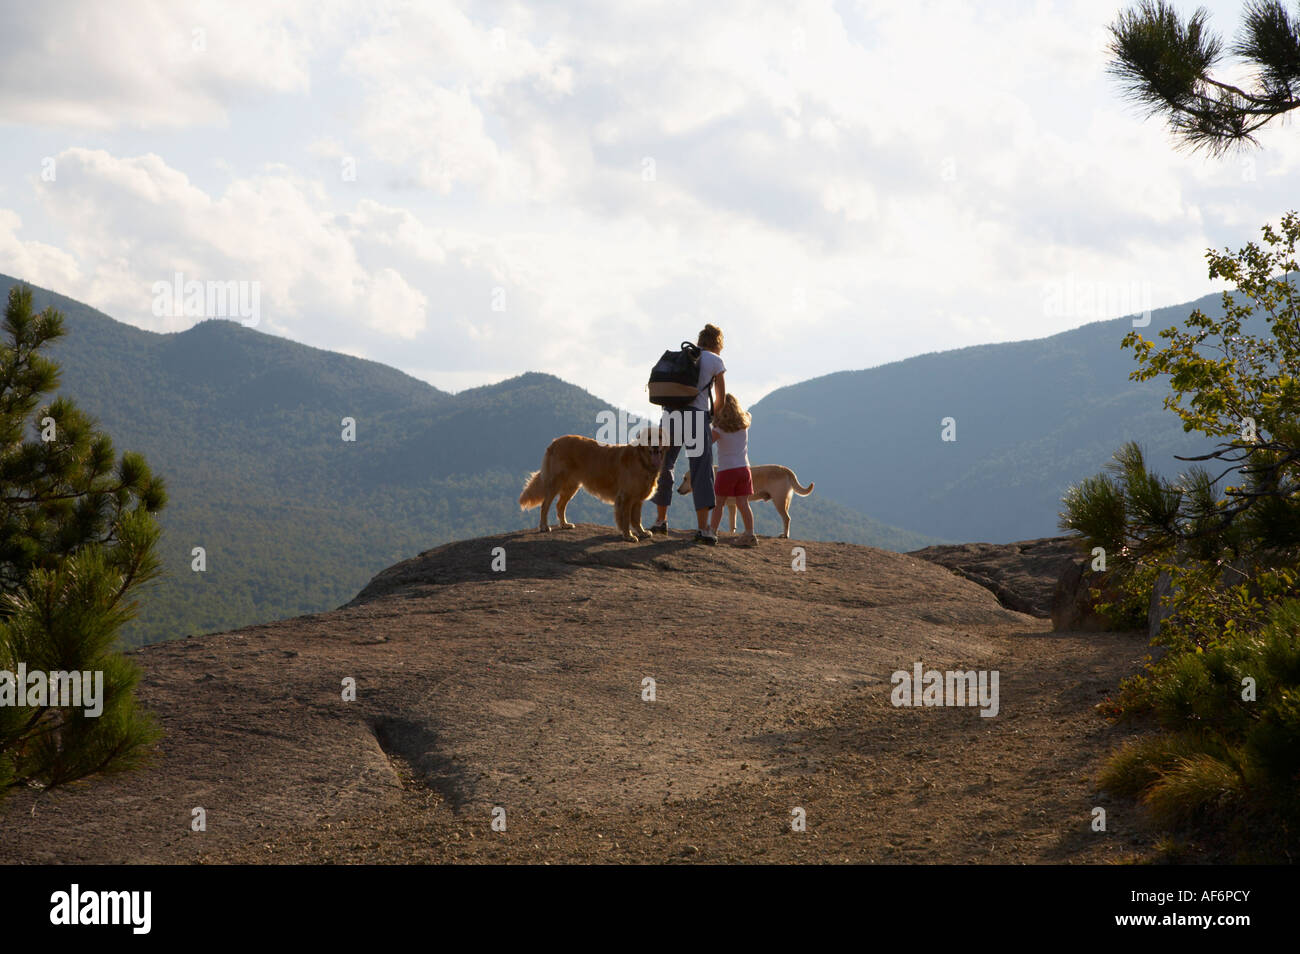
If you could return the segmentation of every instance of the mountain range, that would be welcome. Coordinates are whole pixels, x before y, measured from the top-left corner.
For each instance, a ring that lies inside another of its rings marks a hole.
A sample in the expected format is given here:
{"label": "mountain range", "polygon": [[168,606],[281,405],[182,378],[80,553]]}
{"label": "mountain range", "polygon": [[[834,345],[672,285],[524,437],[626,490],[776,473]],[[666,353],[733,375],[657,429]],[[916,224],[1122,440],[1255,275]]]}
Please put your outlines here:
{"label": "mountain range", "polygon": [[[954,541],[1000,543],[1054,535],[1062,496],[1070,485],[1101,470],[1124,441],[1137,440],[1146,449],[1149,466],[1169,476],[1185,466],[1174,458],[1208,451],[1206,439],[1185,433],[1177,416],[1161,405],[1169,391],[1167,379],[1135,383],[1128,376],[1138,366],[1131,351],[1120,347],[1134,320],[1130,317],[1092,323],[1041,339],[978,346],[927,354],[865,370],[837,372],[776,390],[754,404],[750,446],[753,461],[798,462],[799,476],[817,480],[817,493],[901,527]],[[1149,324],[1138,329],[1148,341],[1198,308],[1212,317],[1222,315],[1221,295],[1210,295],[1193,302],[1151,311]]]}
{"label": "mountain range", "polygon": [[[518,489],[552,437],[568,432],[595,435],[606,401],[548,374],[532,373],[452,395],[385,365],[296,343],[224,320],[205,320],[180,333],[162,334],[141,330],[51,291],[33,287],[35,307],[61,310],[68,334],[49,348],[62,369],[61,390],[99,420],[119,450],[138,450],[167,481],[170,503],[161,516],[163,575],[123,639],[133,645],[333,608],[348,600],[382,568],[443,542],[533,526],[537,513],[517,510]],[[865,370],[839,372],[782,388],[752,406],[751,461],[787,464],[817,491],[793,504],[793,535],[805,540],[836,540],[904,551],[952,541],[1004,542],[1052,535],[1062,494],[1071,483],[1100,469],[1123,441],[1137,438],[1165,472],[1177,468],[1173,456],[1202,448],[1161,405],[1165,385],[1129,381],[1134,360],[1119,344],[1131,320],[1100,321],[1047,338],[928,354]],[[1196,308],[1218,312],[1217,295],[1152,313],[1148,338]],[[582,522],[610,523],[609,508],[583,494],[569,511]],[[760,534],[775,535],[780,525],[770,504],[755,506]],[[205,548],[206,570],[191,569],[194,547]],[[673,525],[691,522],[686,508],[676,506]],[[0,294],[17,281],[0,275]],[[350,419],[355,440],[344,440]]]}
{"label": "mountain range", "polygon": [[[75,300],[33,286],[34,308],[54,307],[64,315],[67,334],[49,346],[49,356],[61,366],[60,390],[98,420],[120,451],[139,451],[166,482],[170,501],[161,515],[163,578],[142,598],[140,614],[122,637],[129,646],[329,609],[350,600],[376,572],[439,543],[536,525],[537,511],[520,513],[516,499],[527,472],[537,468],[549,439],[565,433],[595,434],[606,401],[548,374],[532,373],[452,395],[385,365],[299,344],[224,320],[205,320],[180,333],[158,334],[124,324]],[[936,539],[887,525],[858,510],[815,495],[796,504],[795,527],[805,538],[833,538],[901,551],[927,545]],[[583,494],[569,508],[571,520],[610,524],[610,508]],[[780,524],[767,506],[759,528],[773,534]],[[194,547],[205,549],[206,569],[192,569]],[[0,276],[0,294],[6,295],[16,279]],[[345,440],[346,419],[352,419],[355,440]],[[675,521],[687,520],[685,509],[674,507]]]}

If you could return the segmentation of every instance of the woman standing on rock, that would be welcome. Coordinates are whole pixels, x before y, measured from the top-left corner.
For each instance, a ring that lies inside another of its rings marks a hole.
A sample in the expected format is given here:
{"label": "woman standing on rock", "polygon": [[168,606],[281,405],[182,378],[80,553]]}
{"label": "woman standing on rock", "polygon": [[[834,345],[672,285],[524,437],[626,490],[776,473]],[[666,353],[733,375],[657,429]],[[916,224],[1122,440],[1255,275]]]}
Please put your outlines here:
{"label": "woman standing on rock", "polygon": [[[726,398],[725,379],[725,366],[720,356],[723,345],[722,329],[708,323],[698,335],[697,344],[701,350],[696,398],[687,409],[664,414],[671,432],[679,429],[684,433],[671,433],[671,444],[663,455],[657,490],[652,499],[657,508],[657,520],[650,533],[667,534],[667,514],[673,492],[675,463],[682,446],[686,446],[698,527],[695,540],[709,545],[716,544],[718,538],[708,524],[709,514],[715,503],[709,391],[712,387],[714,406],[721,407]],[[675,421],[680,428],[671,427]]]}

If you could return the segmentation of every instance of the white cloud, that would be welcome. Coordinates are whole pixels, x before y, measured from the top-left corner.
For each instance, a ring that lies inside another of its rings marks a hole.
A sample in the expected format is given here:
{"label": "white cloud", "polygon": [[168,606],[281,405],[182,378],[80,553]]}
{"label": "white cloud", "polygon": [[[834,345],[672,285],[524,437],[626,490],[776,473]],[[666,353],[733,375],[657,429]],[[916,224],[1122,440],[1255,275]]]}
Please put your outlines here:
{"label": "white cloud", "polygon": [[[1251,167],[1177,153],[1162,125],[1135,116],[1105,73],[1105,27],[1116,11],[1106,0],[980,5],[932,0],[908,4],[797,2],[762,9],[738,3],[508,5],[440,1],[366,6],[273,4],[218,16],[210,6],[134,3],[117,19],[69,7],[20,13],[0,44],[18,55],[0,63],[0,117],[51,137],[94,126],[104,134],[59,145],[57,182],[10,176],[35,186],[0,217],[0,271],[25,268],[51,276],[47,283],[139,325],[172,327],[147,313],[149,283],[174,273],[261,281],[265,329],[324,347],[345,348],[461,386],[532,369],[550,371],[636,410],[644,407],[643,379],[653,358],[712,319],[727,329],[734,387],[752,401],[769,386],[967,343],[1043,336],[1106,314],[1053,314],[1043,289],[1068,280],[1121,289],[1143,282],[1160,306],[1207,291],[1202,250],[1244,242],[1291,200],[1285,186],[1300,163],[1300,139],[1270,130]],[[24,52],[54,43],[73,60],[65,71]],[[186,47],[194,23],[209,24],[203,60]],[[356,158],[358,181],[341,184],[335,161]],[[654,181],[643,181],[643,159],[654,160]],[[152,127],[196,126],[182,137]],[[99,37],[57,26],[74,20]]]}
{"label": "white cloud", "polygon": [[[512,197],[549,190],[563,177],[563,147],[548,124],[536,124],[526,103],[532,99],[550,104],[565,97],[574,79],[557,46],[535,47],[523,32],[528,25],[518,10],[502,24],[474,20],[454,4],[440,0],[431,3],[390,5],[375,32],[361,40],[341,58],[343,74],[357,77],[367,92],[355,132],[375,156],[395,167],[403,168],[418,184],[445,195],[458,185],[477,189],[491,196]],[[503,149],[487,127],[489,118],[505,124],[511,148]]]}
{"label": "white cloud", "polygon": [[20,216],[10,210],[0,208],[0,262],[4,262],[4,270],[12,276],[52,290],[60,290],[79,285],[81,281],[80,270],[76,258],[62,249],[37,241],[23,241],[17,236],[22,224]]}
{"label": "white cloud", "polygon": [[221,195],[211,196],[155,155],[121,158],[100,150],[70,149],[57,156],[58,179],[36,184],[42,207],[48,218],[65,226],[78,271],[64,267],[59,291],[82,297],[119,318],[159,330],[177,330],[193,320],[151,314],[153,282],[170,281],[176,272],[196,281],[247,281],[259,283],[266,330],[307,340],[364,322],[372,331],[408,340],[424,326],[426,301],[393,267],[365,267],[357,249],[371,238],[369,231],[331,216],[320,187],[274,165],[253,177],[234,180]]}
{"label": "white cloud", "polygon": [[373,329],[405,339],[413,338],[425,328],[427,299],[424,295],[414,289],[393,268],[382,268],[371,277],[359,296],[365,311],[367,323]]}
{"label": "white cloud", "polygon": [[45,0],[38,4],[7,4],[0,36],[0,121],[104,130],[121,124],[144,126],[182,126],[225,121],[230,109],[258,94],[308,91],[307,57],[311,47],[305,33],[314,4],[239,4],[137,0],[107,4]]}

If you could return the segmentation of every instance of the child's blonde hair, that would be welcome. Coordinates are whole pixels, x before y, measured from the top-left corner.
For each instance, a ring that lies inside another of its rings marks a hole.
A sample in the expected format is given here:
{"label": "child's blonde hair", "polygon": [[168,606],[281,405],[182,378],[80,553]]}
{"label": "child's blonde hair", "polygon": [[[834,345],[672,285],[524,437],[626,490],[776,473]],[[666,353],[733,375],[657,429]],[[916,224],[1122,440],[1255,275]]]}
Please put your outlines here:
{"label": "child's blonde hair", "polygon": [[728,393],[725,398],[721,410],[717,412],[714,421],[714,425],[718,430],[726,432],[733,432],[748,428],[751,423],[751,415],[743,409],[733,393]]}

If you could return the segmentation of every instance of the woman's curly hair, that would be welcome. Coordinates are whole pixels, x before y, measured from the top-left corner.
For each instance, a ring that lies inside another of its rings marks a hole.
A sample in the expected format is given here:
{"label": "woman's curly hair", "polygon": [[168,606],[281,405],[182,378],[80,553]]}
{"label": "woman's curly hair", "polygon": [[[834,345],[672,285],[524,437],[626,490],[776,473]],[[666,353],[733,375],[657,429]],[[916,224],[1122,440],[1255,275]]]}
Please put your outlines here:
{"label": "woman's curly hair", "polygon": [[714,351],[721,351],[723,343],[723,334],[720,328],[713,324],[709,323],[700,331],[697,341],[697,346],[703,349]]}

